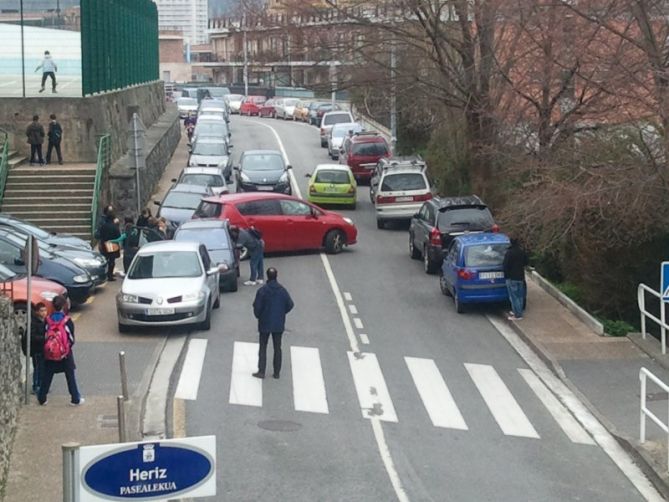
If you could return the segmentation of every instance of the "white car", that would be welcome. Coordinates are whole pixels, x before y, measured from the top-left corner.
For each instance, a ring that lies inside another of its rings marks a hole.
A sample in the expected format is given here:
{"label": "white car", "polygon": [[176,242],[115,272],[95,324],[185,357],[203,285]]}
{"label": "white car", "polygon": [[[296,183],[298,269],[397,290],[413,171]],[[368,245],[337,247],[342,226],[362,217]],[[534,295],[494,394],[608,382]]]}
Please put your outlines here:
{"label": "white car", "polygon": [[275,110],[275,118],[281,118],[285,120],[294,118],[294,114],[295,108],[300,99],[292,98],[284,98],[286,99],[279,100],[279,102],[274,104]]}
{"label": "white car", "polygon": [[197,324],[200,329],[210,330],[212,309],[220,307],[219,273],[226,267],[222,265],[216,266],[211,259],[205,245],[195,242],[162,241],[149,243],[142,246],[133,260],[116,299],[118,326],[120,332],[126,332],[131,326],[165,326]]}
{"label": "white car", "polygon": [[336,124],[332,127],[328,136],[328,153],[331,159],[336,160],[339,158],[340,149],[342,148],[345,138],[349,135],[364,131],[364,129],[362,125],[358,123],[339,123],[341,124]]}
{"label": "white car", "polygon": [[180,118],[185,118],[192,112],[198,112],[198,107],[197,100],[193,98],[187,97],[179,97],[176,102],[178,111]]}
{"label": "white car", "polygon": [[429,181],[426,175],[426,164],[419,158],[391,158],[380,160],[370,181],[370,197],[375,207],[377,228],[384,228],[386,222],[391,221],[410,220],[420,209],[423,203],[433,197]]}
{"label": "white car", "polygon": [[224,172],[227,166],[231,166],[228,157],[227,164],[220,167],[185,167],[179,177],[171,180],[174,184],[180,184],[204,186],[210,187],[215,195],[229,193],[229,189],[226,182],[226,178]]}
{"label": "white car", "polygon": [[335,124],[344,123],[352,123],[356,121],[350,112],[344,111],[332,111],[324,114],[321,120],[320,127],[320,135],[321,147],[327,147],[327,139],[331,129]]}
{"label": "white car", "polygon": [[243,101],[244,97],[243,95],[235,94],[230,94],[226,96],[226,100],[228,104],[231,114],[239,114],[241,105]]}

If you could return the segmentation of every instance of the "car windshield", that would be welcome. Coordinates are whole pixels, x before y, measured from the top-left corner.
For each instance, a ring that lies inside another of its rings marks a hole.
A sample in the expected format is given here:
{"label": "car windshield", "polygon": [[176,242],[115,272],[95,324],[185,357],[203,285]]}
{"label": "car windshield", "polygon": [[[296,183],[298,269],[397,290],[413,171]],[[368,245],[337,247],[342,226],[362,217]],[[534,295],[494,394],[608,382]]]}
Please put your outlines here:
{"label": "car windshield", "polygon": [[351,122],[351,116],[347,113],[340,113],[336,114],[332,114],[325,117],[324,121],[324,125],[333,125],[338,123]]}
{"label": "car windshield", "polygon": [[465,229],[480,230],[488,229],[493,226],[494,222],[493,218],[488,208],[484,206],[469,207],[440,211],[438,217],[438,226],[440,230],[444,231],[454,227]]}
{"label": "car windshield", "polygon": [[362,156],[382,156],[388,154],[388,149],[386,143],[377,142],[372,143],[357,143],[352,146],[352,154]]}
{"label": "car windshield", "polygon": [[210,142],[202,143],[196,142],[193,148],[192,155],[217,156],[227,156],[226,147],[225,142]]}
{"label": "car windshield", "polygon": [[472,267],[494,267],[502,265],[508,244],[504,243],[500,243],[498,244],[486,244],[467,246],[464,251],[465,259],[465,266]]}
{"label": "car windshield", "polygon": [[344,137],[348,135],[350,131],[356,132],[360,132],[362,129],[359,124],[351,123],[344,123],[342,124],[338,124],[333,127],[332,132],[332,136],[335,138],[340,138]]}
{"label": "car windshield", "polygon": [[317,183],[342,184],[350,184],[349,174],[345,171],[339,170],[318,170],[316,174],[315,181]]}
{"label": "car windshield", "polygon": [[427,188],[425,179],[423,175],[419,173],[400,173],[396,174],[391,174],[384,177],[380,191],[398,191],[419,190],[423,190]]}
{"label": "car windshield", "polygon": [[227,134],[227,129],[223,122],[198,122],[196,130],[196,135],[199,136],[207,135],[225,137]]}
{"label": "car windshield", "polygon": [[207,88],[207,89],[212,97],[223,97],[230,94],[230,90],[227,88]]}
{"label": "car windshield", "polygon": [[202,275],[202,269],[196,252],[190,251],[173,251],[171,252],[157,252],[153,254],[140,255],[133,263],[128,275],[129,279],[175,278],[198,277]]}
{"label": "car windshield", "polygon": [[8,281],[13,279],[17,277],[17,274],[5,266],[0,264],[0,281]]}
{"label": "car windshield", "polygon": [[231,246],[227,231],[223,228],[185,228],[177,231],[174,238],[177,241],[192,241],[202,243],[209,250],[214,250],[231,249]]}
{"label": "car windshield", "polygon": [[225,184],[222,175],[208,174],[185,174],[178,183],[181,183],[191,185],[205,186],[209,186],[216,187],[225,186]]}
{"label": "car windshield", "polygon": [[161,206],[179,209],[196,209],[198,206],[202,198],[202,194],[193,193],[179,192],[171,191],[166,197]]}
{"label": "car windshield", "polygon": [[294,106],[297,104],[298,100],[296,99],[286,99],[283,101],[283,105],[286,106]]}
{"label": "car windshield", "polygon": [[197,100],[193,98],[183,97],[182,98],[178,98],[177,103],[178,106],[196,106],[197,104]]}
{"label": "car windshield", "polygon": [[282,170],[284,167],[283,160],[280,155],[272,154],[260,154],[256,155],[246,155],[243,157],[242,168],[244,170],[254,171],[271,170]]}

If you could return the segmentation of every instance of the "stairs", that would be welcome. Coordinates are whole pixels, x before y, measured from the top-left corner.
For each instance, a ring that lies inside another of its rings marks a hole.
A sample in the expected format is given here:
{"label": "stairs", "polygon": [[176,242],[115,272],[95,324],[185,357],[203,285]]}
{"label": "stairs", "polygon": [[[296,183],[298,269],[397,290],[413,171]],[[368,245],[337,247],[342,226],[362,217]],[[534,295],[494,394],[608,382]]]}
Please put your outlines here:
{"label": "stairs", "polygon": [[15,150],[10,150],[8,153],[8,166],[10,170],[13,168],[18,166],[24,163],[27,159]]}
{"label": "stairs", "polygon": [[[39,226],[48,231],[69,234],[91,241],[91,206],[95,180],[96,164],[66,164],[62,166],[55,164],[42,167],[38,166],[30,167],[24,164],[19,167],[10,168],[1,208],[2,213],[6,213]],[[21,159],[16,166],[26,159]]]}

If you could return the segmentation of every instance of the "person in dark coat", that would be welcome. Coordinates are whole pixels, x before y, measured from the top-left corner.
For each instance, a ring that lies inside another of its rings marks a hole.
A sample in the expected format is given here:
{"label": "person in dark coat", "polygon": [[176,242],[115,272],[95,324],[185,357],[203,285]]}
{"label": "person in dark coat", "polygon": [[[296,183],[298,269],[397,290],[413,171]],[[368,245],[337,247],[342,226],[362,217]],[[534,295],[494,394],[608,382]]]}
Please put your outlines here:
{"label": "person in dark coat", "polygon": [[123,260],[124,272],[127,274],[131,263],[139,249],[140,243],[140,233],[138,227],[134,225],[132,217],[126,217],[124,220],[124,232],[116,239],[109,241],[120,244],[123,249]]}
{"label": "person in dark coat", "polygon": [[120,255],[120,247],[117,243],[115,251],[108,251],[106,243],[119,238],[121,234],[120,231],[118,221],[115,216],[115,212],[111,206],[107,206],[104,217],[100,227],[99,235],[100,241],[99,250],[107,258],[107,277],[108,281],[115,281],[114,273],[115,261]]}
{"label": "person in dark coat", "polygon": [[265,377],[267,347],[270,334],[273,342],[273,377],[277,380],[280,376],[282,359],[281,340],[285,325],[286,314],[293,309],[294,304],[288,292],[277,280],[278,273],[276,269],[271,267],[267,271],[267,283],[258,290],[253,304],[254,314],[258,320],[259,342],[259,352],[258,371],[252,375],[261,379]]}
{"label": "person in dark coat", "polygon": [[31,153],[30,154],[30,165],[32,166],[37,160],[41,166],[45,164],[44,163],[42,152],[42,147],[45,136],[45,131],[43,126],[39,122],[39,116],[34,114],[32,122],[28,126],[26,130],[27,141],[30,146]]}
{"label": "person in dark coat", "polygon": [[61,150],[61,143],[63,132],[62,127],[58,122],[55,114],[51,114],[47,133],[48,141],[48,145],[46,157],[46,165],[50,164],[52,152],[55,149],[58,159],[59,164],[62,165],[63,161]]}
{"label": "person in dark coat", "polygon": [[144,227],[148,227],[149,225],[149,220],[152,216],[150,209],[146,208],[142,210],[142,211],[136,222],[136,226],[141,228]]}
{"label": "person in dark coat", "polygon": [[67,333],[70,348],[68,355],[61,361],[44,360],[41,385],[38,394],[38,401],[41,406],[47,404],[47,396],[55,373],[64,373],[71,399],[70,404],[76,406],[83,404],[85,400],[80,394],[76,380],[75,373],[76,365],[74,359],[72,347],[75,345],[75,330],[73,320],[62,311],[67,304],[67,300],[63,296],[59,295],[53,299],[54,312],[47,319],[47,327],[49,320],[55,323],[59,322],[66,318],[65,329]]}
{"label": "person in dark coat", "polygon": [[514,321],[522,320],[524,311],[525,297],[526,293],[525,272],[525,268],[528,264],[528,257],[517,239],[511,238],[511,243],[505,255],[503,265],[504,275],[512,308],[508,319]]}
{"label": "person in dark coat", "polygon": [[[45,320],[47,316],[47,309],[45,303],[38,302],[31,311],[30,349],[30,353],[33,367],[33,378],[32,385],[33,393],[37,394],[41,385],[41,379],[43,368],[43,351],[45,339]],[[25,328],[22,332],[21,349],[26,356],[26,344],[27,338]]]}
{"label": "person in dark coat", "polygon": [[231,237],[240,248],[246,248],[248,252],[250,260],[250,279],[244,282],[244,285],[251,286],[258,284],[263,284],[263,270],[264,244],[261,233],[253,227],[246,229],[241,229],[233,226],[230,230]]}

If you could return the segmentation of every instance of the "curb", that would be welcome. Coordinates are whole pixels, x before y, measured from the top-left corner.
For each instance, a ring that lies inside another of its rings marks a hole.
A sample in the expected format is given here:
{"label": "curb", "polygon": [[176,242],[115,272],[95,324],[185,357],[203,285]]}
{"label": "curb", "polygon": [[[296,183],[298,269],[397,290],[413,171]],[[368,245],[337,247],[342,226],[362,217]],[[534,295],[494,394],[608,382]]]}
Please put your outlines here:
{"label": "curb", "polygon": [[656,363],[666,370],[669,370],[669,354],[665,355],[662,355],[660,341],[651,334],[647,334],[646,339],[643,338],[641,333],[628,333],[627,337],[632,343],[647,355]]}
{"label": "curb", "polygon": [[662,476],[663,472],[656,469],[655,464],[642,447],[637,444],[635,440],[620,433],[614,425],[603,415],[597,409],[566,375],[560,364],[553,357],[540,343],[536,342],[520,328],[517,323],[506,320],[507,325],[519,336],[556,375],[583,404],[588,410],[616,440],[632,458],[653,485],[662,495],[665,499],[669,500],[669,482]]}

